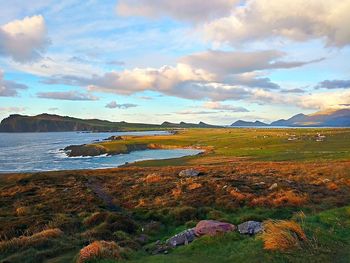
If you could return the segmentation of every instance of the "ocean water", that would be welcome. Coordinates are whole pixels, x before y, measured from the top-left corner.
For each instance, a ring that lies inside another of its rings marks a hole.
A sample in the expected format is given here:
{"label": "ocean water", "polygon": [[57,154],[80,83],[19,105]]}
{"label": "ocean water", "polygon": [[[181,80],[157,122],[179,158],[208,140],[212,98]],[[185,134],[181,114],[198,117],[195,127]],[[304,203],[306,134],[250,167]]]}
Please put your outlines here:
{"label": "ocean water", "polygon": [[70,158],[61,150],[67,146],[72,145],[83,144],[105,139],[113,135],[132,135],[136,136],[149,135],[163,135],[170,134],[165,131],[149,131],[147,132],[125,132],[103,133],[52,132],[50,133],[0,133],[0,173],[25,172],[32,172],[62,170],[95,169],[110,168],[117,167],[127,162],[131,163],[137,161],[144,160],[177,158],[197,154],[201,152],[200,150],[190,149],[162,150],[154,150],[136,151],[129,154],[124,154],[112,156],[84,157],[78,157]]}

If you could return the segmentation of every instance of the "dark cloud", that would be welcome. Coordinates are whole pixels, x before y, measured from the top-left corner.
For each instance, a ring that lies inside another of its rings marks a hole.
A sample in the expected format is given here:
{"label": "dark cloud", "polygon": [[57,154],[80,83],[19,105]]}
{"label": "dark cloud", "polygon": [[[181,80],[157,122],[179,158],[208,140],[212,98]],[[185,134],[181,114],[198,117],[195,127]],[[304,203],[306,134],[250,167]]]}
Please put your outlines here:
{"label": "dark cloud", "polygon": [[292,89],[284,89],[280,91],[283,93],[300,93],[298,94],[302,93],[305,93],[305,90],[299,88],[296,88]]}
{"label": "dark cloud", "polygon": [[0,69],[0,97],[14,97],[18,96],[18,92],[22,90],[24,90],[28,88],[26,85],[20,84],[13,81],[5,80],[4,78],[4,74]]}
{"label": "dark cloud", "polygon": [[346,89],[350,88],[350,80],[326,80],[321,82],[314,88],[319,89]]}
{"label": "dark cloud", "polygon": [[99,99],[99,98],[91,94],[87,93],[83,93],[76,91],[68,91],[66,92],[41,92],[37,93],[37,97],[42,98],[49,99],[62,100],[81,101],[95,101]]}
{"label": "dark cloud", "polygon": [[123,104],[119,104],[115,101],[113,101],[109,103],[104,107],[111,109],[117,109],[115,108],[122,109],[126,109],[136,107],[139,105],[127,103]]}

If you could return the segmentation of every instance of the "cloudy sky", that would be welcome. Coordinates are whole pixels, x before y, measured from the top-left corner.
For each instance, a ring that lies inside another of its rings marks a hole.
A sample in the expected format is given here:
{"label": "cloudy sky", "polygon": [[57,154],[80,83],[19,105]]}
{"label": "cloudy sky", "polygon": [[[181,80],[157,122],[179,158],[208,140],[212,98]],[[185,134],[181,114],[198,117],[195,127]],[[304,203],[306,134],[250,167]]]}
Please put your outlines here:
{"label": "cloudy sky", "polygon": [[13,113],[33,115],[44,112],[86,118],[97,118],[118,121],[157,123],[165,121],[202,121],[214,124],[229,124],[238,119],[269,121],[290,116],[300,112],[308,113],[331,108],[350,107],[350,0],[213,0],[209,1],[197,0],[103,0],[64,0],[60,1],[46,0],[27,1],[23,0],[0,0],[0,99],[0,120]]}

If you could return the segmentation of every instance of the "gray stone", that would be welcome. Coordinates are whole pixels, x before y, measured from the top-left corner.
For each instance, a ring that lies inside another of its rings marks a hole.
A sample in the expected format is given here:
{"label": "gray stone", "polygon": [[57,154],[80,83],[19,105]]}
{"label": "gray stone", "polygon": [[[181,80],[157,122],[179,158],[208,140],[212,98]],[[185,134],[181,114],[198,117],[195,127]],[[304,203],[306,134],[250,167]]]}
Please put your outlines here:
{"label": "gray stone", "polygon": [[253,221],[248,221],[243,223],[239,225],[238,224],[238,229],[239,233],[243,234],[247,234],[252,235],[259,233],[263,231],[263,225],[261,222]]}
{"label": "gray stone", "polygon": [[186,245],[193,241],[196,237],[194,229],[193,228],[184,231],[168,239],[166,242],[170,247],[175,247],[183,245]]}
{"label": "gray stone", "polygon": [[182,170],[179,174],[180,177],[196,177],[200,175],[200,172],[192,168],[190,169]]}
{"label": "gray stone", "polygon": [[271,185],[269,189],[271,191],[277,188],[278,188],[278,184],[276,183],[275,183]]}

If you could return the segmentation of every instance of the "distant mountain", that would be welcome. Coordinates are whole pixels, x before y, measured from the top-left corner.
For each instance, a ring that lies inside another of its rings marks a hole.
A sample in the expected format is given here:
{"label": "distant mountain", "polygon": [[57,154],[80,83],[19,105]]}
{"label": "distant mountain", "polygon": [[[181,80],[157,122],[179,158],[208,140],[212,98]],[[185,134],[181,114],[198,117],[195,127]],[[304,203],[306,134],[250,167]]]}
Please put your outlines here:
{"label": "distant mountain", "polygon": [[308,115],[300,114],[294,116],[286,120],[279,120],[271,123],[270,126],[278,126],[301,127],[350,127],[350,109],[342,109],[338,110],[333,110],[323,111]]}
{"label": "distant mountain", "polygon": [[175,123],[168,122],[164,122],[160,125],[163,127],[172,128],[217,128],[221,126],[218,126],[207,124],[203,122],[199,122],[198,124],[192,123],[180,122],[179,124]]}
{"label": "distant mountain", "polygon": [[269,126],[268,124],[258,121],[252,122],[240,120],[237,121],[230,126],[235,127],[252,127],[263,126],[261,127],[265,126]]}
{"label": "distant mountain", "polygon": [[104,132],[131,131],[154,130],[158,130],[172,128],[203,128],[216,127],[201,122],[198,124],[193,124],[181,122],[180,124],[164,123],[162,125],[138,123],[116,122],[112,122],[104,120],[92,119],[82,119],[65,116],[46,114],[42,114],[35,116],[27,116],[16,114],[14,114],[2,120],[0,124],[0,132],[57,132],[76,131],[99,132]]}
{"label": "distant mountain", "polygon": [[284,119],[279,120],[275,121],[270,124],[268,124],[258,121],[253,122],[245,121],[241,120],[237,121],[230,126],[235,127],[256,127],[260,126],[262,127],[266,126],[289,127],[350,127],[350,109],[340,109],[338,110],[331,110],[323,111],[312,114],[307,115],[303,114],[298,114],[286,120]]}

